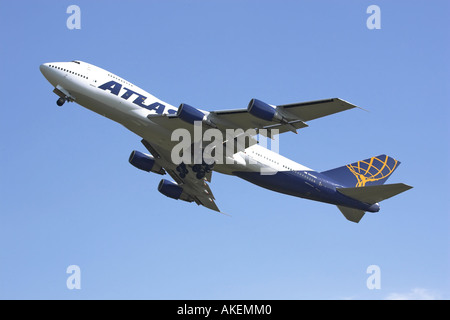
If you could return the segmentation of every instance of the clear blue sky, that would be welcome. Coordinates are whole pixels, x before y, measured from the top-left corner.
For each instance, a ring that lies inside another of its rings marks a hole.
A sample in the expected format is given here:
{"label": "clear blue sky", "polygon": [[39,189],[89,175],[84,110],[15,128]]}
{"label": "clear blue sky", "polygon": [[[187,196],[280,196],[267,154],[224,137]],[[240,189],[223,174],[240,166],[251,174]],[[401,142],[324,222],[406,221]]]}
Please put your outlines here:
{"label": "clear blue sky", "polygon": [[[331,299],[450,298],[449,163],[450,40],[449,1],[224,1],[0,1],[1,46],[0,53],[1,137],[0,152],[0,298],[75,299]],[[273,193],[233,177],[215,174],[211,186],[220,208],[233,217],[225,217],[193,204],[168,199],[156,191],[160,176],[139,171],[127,163],[132,149],[144,151],[139,138],[119,125],[72,103],[58,109],[52,88],[38,70],[41,62],[83,60],[112,71],[174,106],[182,102],[208,110],[244,108],[252,97],[275,104],[339,97],[370,111],[352,110],[312,122],[297,135],[287,133],[280,138],[280,153],[319,172],[382,153],[388,154],[403,162],[389,181],[409,183],[414,189],[382,203],[380,214],[367,214],[359,224],[349,223],[334,206]],[[66,289],[66,267],[77,264],[81,269],[81,290]],[[67,7],[73,3],[81,8],[81,30],[66,29]],[[381,30],[368,30],[366,7],[374,4],[381,8]],[[375,264],[381,269],[381,289],[368,290],[366,268]]]}

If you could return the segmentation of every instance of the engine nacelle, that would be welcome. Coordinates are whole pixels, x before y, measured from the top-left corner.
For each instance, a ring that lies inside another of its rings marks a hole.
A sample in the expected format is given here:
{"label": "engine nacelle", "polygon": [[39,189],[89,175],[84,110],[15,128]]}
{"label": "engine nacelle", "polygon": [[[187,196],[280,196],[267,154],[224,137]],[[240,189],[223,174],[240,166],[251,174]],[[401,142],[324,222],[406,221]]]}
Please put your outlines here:
{"label": "engine nacelle", "polygon": [[182,120],[193,125],[195,121],[203,121],[205,114],[199,110],[189,105],[185,104],[181,104],[178,109],[177,114],[178,117]]}
{"label": "engine nacelle", "polygon": [[162,193],[162,194],[166,196],[177,200],[180,199],[183,192],[183,188],[174,182],[163,179],[159,183],[158,187],[158,191]]}
{"label": "engine nacelle", "polygon": [[155,159],[151,156],[135,150],[134,149],[130,155],[129,160],[129,161],[133,166],[141,170],[148,172],[152,172],[160,174],[165,174],[164,170],[160,165],[156,164],[156,163]]}
{"label": "engine nacelle", "polygon": [[193,198],[184,192],[182,187],[176,183],[168,180],[162,179],[159,184],[158,187],[158,191],[162,193],[164,195],[173,199],[186,201],[187,202],[193,202],[194,200]]}
{"label": "engine nacelle", "polygon": [[280,121],[283,119],[282,118],[277,111],[277,109],[266,103],[257,99],[252,99],[249,104],[247,109],[250,114],[254,115],[254,116],[267,121],[274,121],[272,120]]}

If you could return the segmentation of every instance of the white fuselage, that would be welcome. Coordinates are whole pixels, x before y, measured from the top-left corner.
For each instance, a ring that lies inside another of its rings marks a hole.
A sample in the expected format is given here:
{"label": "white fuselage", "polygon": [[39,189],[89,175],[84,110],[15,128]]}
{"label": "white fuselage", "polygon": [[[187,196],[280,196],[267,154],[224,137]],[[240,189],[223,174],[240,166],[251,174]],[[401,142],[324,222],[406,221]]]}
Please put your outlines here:
{"label": "white fuselage", "polygon": [[[175,114],[178,108],[160,100],[141,88],[99,67],[80,61],[67,62],[47,63],[40,65],[41,72],[54,87],[69,96],[69,101],[73,101],[86,108],[121,124],[131,131],[161,148],[167,148],[171,138],[171,131],[151,121],[148,115]],[[246,149],[233,155],[233,163],[228,164],[216,165],[213,170],[230,175],[234,171],[244,171],[261,172],[261,166],[267,171],[310,171],[312,170],[275,152],[256,144]],[[107,86],[107,90],[99,88],[111,81],[120,85]],[[248,165],[249,159],[253,160],[254,165]]]}

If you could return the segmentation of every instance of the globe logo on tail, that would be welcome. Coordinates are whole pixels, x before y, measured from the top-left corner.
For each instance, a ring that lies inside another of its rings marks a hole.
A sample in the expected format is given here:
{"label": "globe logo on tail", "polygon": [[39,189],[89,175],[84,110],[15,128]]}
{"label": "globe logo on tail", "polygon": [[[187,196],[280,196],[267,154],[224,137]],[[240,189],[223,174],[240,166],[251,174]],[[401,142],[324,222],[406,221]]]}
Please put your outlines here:
{"label": "globe logo on tail", "polygon": [[388,178],[396,168],[400,162],[386,155],[382,156],[374,157],[366,160],[362,160],[347,166],[351,173],[356,177],[357,181],[356,187],[363,187],[369,182],[373,182]]}

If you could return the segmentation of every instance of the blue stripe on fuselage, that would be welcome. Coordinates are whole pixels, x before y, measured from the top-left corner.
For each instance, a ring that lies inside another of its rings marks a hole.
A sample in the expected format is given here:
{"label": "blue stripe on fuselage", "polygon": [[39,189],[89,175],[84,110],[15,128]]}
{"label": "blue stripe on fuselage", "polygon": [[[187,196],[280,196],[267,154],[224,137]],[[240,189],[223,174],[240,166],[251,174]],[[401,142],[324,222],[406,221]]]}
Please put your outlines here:
{"label": "blue stripe on fuselage", "polygon": [[232,173],[235,175],[254,184],[273,191],[289,195],[337,205],[345,206],[367,211],[374,211],[370,209],[371,205],[359,201],[346,196],[337,191],[335,187],[342,187],[321,174],[321,173],[313,171],[279,171],[275,174],[269,175],[258,172],[246,172],[241,171]]}

